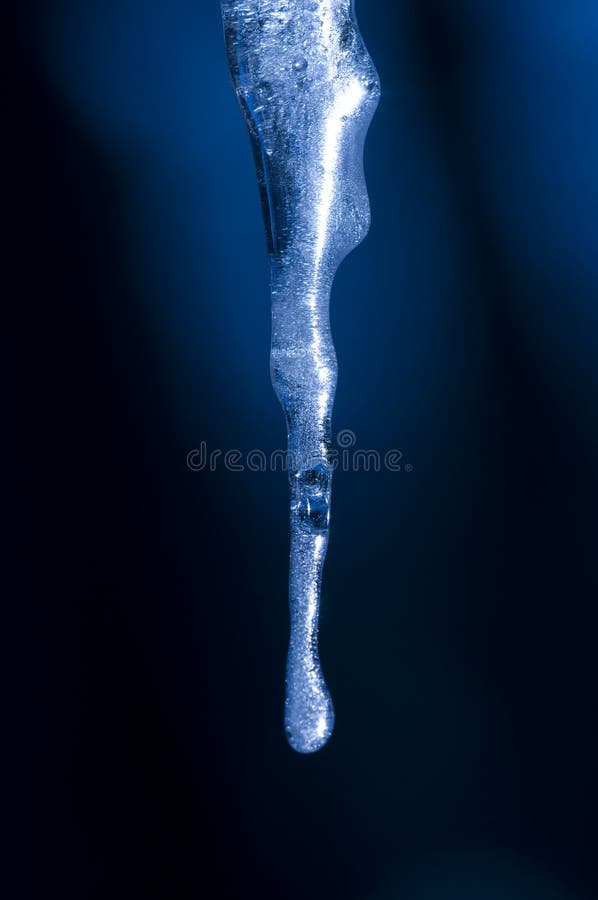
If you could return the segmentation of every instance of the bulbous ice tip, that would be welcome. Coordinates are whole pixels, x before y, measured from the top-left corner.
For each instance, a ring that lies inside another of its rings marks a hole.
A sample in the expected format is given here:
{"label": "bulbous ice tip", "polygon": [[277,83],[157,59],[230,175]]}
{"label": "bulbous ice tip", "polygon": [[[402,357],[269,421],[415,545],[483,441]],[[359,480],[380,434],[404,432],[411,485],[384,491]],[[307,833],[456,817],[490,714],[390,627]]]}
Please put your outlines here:
{"label": "bulbous ice tip", "polygon": [[328,741],[334,729],[335,716],[332,700],[325,685],[319,687],[314,691],[305,690],[289,693],[285,705],[285,733],[289,744],[296,751],[303,754],[313,753],[321,749]]}

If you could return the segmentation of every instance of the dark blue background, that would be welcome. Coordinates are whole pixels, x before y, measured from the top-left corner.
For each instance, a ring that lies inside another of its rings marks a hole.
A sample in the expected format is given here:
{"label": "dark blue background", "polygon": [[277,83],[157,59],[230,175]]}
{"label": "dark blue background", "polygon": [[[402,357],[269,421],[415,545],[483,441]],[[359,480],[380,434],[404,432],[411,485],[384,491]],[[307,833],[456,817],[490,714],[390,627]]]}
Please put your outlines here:
{"label": "dark blue background", "polygon": [[13,493],[16,574],[25,639],[18,651],[6,640],[15,661],[20,749],[17,814],[10,827],[26,852],[19,897],[32,874],[63,897],[238,897],[373,900],[541,900],[598,896],[596,853],[597,528],[598,374],[598,8],[594,0],[372,1],[358,6],[361,28],[382,80],[383,94],[366,146],[366,171],[373,214],[371,234],[337,273],[331,318],[341,371],[333,427],[353,429],[360,448],[401,449],[413,472],[337,474],[322,623],[322,656],[338,713],[331,745],[313,758],[296,756],[285,744],[281,721],[287,628],[287,486],[281,473],[189,472],[185,459],[194,447],[267,451],[284,446],[284,422],[269,382],[268,264],[250,147],[228,78],[217,1],[51,0],[18,5],[16,51],[7,78],[15,94],[12,232],[18,243],[10,330],[24,478]]}

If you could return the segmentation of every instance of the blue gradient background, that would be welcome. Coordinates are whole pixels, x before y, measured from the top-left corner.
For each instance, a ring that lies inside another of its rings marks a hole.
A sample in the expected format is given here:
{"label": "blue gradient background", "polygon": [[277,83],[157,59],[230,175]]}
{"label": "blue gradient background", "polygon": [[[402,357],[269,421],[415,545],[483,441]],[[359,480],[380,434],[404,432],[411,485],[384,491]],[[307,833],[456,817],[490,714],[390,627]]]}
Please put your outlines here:
{"label": "blue gradient background", "polygon": [[18,662],[23,776],[15,831],[35,863],[19,870],[22,892],[32,869],[66,897],[336,897],[348,900],[540,900],[597,897],[596,852],[597,527],[598,375],[598,7],[594,1],[360,2],[359,23],[382,80],[383,96],[366,145],[366,172],[374,220],[367,241],[341,266],[332,295],[332,324],[341,371],[333,427],[353,429],[360,448],[401,449],[413,472],[336,474],[332,537],[324,589],[321,654],[337,708],[337,732],[321,755],[301,759],[285,746],[281,720],[287,628],[287,486],[281,473],[189,472],[184,458],[195,447],[273,450],[284,445],[284,421],[270,386],[268,264],[250,146],[228,78],[217,1],[50,0],[18,5],[16,51],[10,81],[16,92],[17,200],[10,222],[22,249],[13,258],[18,288],[17,414],[24,432],[25,479],[16,492],[15,528],[25,561],[17,568],[27,640]]}

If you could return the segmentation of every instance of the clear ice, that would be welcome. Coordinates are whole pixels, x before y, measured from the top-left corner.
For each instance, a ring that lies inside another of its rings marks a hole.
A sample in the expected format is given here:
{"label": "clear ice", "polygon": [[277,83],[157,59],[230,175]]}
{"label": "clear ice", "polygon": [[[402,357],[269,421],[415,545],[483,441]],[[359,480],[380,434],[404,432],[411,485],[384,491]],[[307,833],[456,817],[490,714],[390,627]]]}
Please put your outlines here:
{"label": "clear ice", "polygon": [[358,30],[352,0],[221,0],[226,47],[234,87],[250,134],[261,195],[271,263],[272,331],[271,362],[272,382],[286,415],[289,457],[291,549],[289,594],[291,631],[286,674],[285,733],[292,748],[306,754],[320,749],[328,741],[334,726],[334,707],[320,666],[317,637],[322,573],[329,537],[331,483],[333,464],[331,449],[331,415],[337,380],[337,362],[329,325],[329,300],[334,275],[341,261],[367,234],[370,216],[362,163],[365,136],[380,95],[379,79]]}

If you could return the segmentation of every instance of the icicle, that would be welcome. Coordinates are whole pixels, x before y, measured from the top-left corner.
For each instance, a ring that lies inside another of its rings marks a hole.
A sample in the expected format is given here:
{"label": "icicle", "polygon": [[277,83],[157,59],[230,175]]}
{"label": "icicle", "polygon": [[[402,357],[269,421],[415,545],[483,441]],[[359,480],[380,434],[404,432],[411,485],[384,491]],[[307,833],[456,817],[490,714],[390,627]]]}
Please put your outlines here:
{"label": "icicle", "polygon": [[295,750],[306,753],[316,751],[327,742],[334,725],[334,707],[320,667],[317,638],[322,571],[329,538],[331,479],[331,416],[337,378],[336,357],[329,326],[329,300],[333,278],[342,259],[364,238],[369,226],[369,206],[363,172],[363,142],[380,94],[378,77],[358,31],[351,0],[221,0],[227,51],[234,86],[250,132],[261,193],[271,260],[272,330],[271,370],[273,384],[287,419],[291,503],[290,602],[291,630],[286,682],[285,727],[288,741]]}

